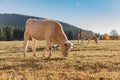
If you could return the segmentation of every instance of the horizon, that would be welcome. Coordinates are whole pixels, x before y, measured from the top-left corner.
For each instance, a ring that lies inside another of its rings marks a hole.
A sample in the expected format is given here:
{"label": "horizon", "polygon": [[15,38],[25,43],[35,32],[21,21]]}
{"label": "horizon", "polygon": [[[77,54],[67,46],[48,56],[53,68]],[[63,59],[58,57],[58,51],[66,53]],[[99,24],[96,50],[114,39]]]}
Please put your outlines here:
{"label": "horizon", "polygon": [[114,28],[120,35],[120,15],[119,17],[120,11],[120,0],[85,0],[50,0],[15,0],[0,0],[0,13],[8,13],[12,14],[12,13],[24,15],[39,17],[47,18],[56,20],[61,21],[67,23],[68,23],[77,27],[88,30],[91,30],[97,33],[104,34],[102,33],[107,33],[109,34]]}

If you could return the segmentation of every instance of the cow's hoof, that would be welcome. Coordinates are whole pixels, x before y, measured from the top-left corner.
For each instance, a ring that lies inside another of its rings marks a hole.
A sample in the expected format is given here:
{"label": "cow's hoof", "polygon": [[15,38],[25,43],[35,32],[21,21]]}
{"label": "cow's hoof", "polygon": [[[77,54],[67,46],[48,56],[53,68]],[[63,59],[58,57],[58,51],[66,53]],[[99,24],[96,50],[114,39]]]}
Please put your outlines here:
{"label": "cow's hoof", "polygon": [[37,55],[32,55],[35,57],[37,57]]}
{"label": "cow's hoof", "polygon": [[49,56],[45,59],[50,59],[50,56]]}

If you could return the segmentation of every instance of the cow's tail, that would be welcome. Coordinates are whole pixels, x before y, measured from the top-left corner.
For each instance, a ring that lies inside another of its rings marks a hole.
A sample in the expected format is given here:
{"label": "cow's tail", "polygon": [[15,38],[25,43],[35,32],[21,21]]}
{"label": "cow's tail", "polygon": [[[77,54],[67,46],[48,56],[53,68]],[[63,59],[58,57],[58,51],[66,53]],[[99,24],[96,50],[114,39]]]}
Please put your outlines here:
{"label": "cow's tail", "polygon": [[79,29],[78,34],[78,45],[79,43],[79,39],[81,39],[81,31],[83,30]]}

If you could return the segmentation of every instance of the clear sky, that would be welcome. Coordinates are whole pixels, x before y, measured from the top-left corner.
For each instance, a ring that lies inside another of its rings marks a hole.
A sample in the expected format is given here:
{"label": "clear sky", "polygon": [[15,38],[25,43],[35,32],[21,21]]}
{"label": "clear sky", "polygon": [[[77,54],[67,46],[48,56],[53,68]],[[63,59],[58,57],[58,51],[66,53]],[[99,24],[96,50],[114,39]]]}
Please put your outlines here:
{"label": "clear sky", "polygon": [[0,0],[0,13],[15,13],[27,15],[33,16],[40,17],[48,18],[65,22],[76,26],[84,29],[91,30],[98,33],[111,33],[109,32],[113,29],[116,29],[120,34],[120,0]]}

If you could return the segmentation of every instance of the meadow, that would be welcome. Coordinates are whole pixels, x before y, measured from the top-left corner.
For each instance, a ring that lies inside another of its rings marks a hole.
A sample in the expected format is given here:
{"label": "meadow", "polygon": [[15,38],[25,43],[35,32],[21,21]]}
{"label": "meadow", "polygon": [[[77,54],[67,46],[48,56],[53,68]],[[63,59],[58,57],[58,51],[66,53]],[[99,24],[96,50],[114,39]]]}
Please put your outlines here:
{"label": "meadow", "polygon": [[68,57],[64,59],[59,49],[59,47],[57,48],[53,48],[52,58],[48,59],[42,57],[43,49],[44,51],[45,41],[38,41],[37,44],[37,56],[39,57],[33,57],[32,51],[31,48],[31,40],[29,43],[28,48],[27,57],[23,57],[23,41],[0,41],[0,80],[120,80],[120,40],[100,40],[98,44],[96,44],[92,41],[90,41],[90,45],[89,43],[88,45],[86,40],[83,45],[77,43],[77,40],[73,40],[71,41],[74,45]]}

